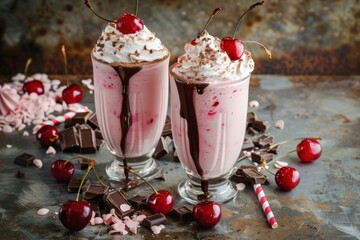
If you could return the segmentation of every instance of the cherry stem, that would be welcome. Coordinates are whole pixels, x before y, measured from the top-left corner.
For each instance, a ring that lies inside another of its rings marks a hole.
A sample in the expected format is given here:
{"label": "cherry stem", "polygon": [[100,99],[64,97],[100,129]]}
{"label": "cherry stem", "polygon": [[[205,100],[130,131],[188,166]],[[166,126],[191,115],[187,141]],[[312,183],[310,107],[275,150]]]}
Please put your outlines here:
{"label": "cherry stem", "polygon": [[266,54],[271,60],[272,56],[271,51],[267,49],[264,45],[258,42],[254,41],[243,41],[243,43],[252,43],[260,45],[265,51]]}
{"label": "cherry stem", "polygon": [[136,5],[135,12],[135,16],[137,16],[138,12],[138,8],[139,2],[140,1],[136,0]]}
{"label": "cherry stem", "polygon": [[93,10],[92,5],[91,5],[89,0],[85,0],[85,2],[84,2],[87,7],[91,10],[93,14],[97,16],[99,18],[105,21],[110,22],[115,22],[114,20],[110,20],[103,17],[98,14]]}
{"label": "cherry stem", "polygon": [[135,175],[141,179],[151,188],[152,188],[152,190],[156,193],[154,194],[158,194],[158,191],[146,180],[139,174],[128,168],[127,170],[129,170],[127,171]]}
{"label": "cherry stem", "polygon": [[69,160],[66,160],[63,165],[64,167],[70,162],[70,158]]}
{"label": "cherry stem", "polygon": [[77,194],[76,201],[79,201],[80,192],[82,188],[84,182],[91,169],[92,167],[93,169],[94,163],[90,164],[90,162],[87,170],[84,176],[85,177],[83,177],[78,190]]}
{"label": "cherry stem", "polygon": [[306,137],[296,138],[288,140],[283,141],[272,145],[268,148],[268,151],[271,150],[271,149],[283,144],[287,143],[291,141],[297,141],[307,139],[318,140],[322,140],[322,138],[318,136],[314,136],[312,137]]}
{"label": "cherry stem", "polygon": [[26,63],[24,71],[25,76],[25,80],[28,76],[28,70],[30,65],[32,61],[32,60],[33,59],[29,58]]}
{"label": "cherry stem", "polygon": [[61,47],[61,51],[63,56],[64,64],[65,71],[66,85],[69,86],[68,72],[68,68],[67,65],[68,65],[67,61],[67,57],[66,52],[65,45],[62,45]]}
{"label": "cherry stem", "polygon": [[266,164],[270,164],[280,159],[293,153],[297,151],[296,149],[294,150],[293,150],[284,154],[281,155],[273,159]]}
{"label": "cherry stem", "polygon": [[197,35],[198,38],[202,35],[211,21],[213,17],[217,15],[220,12],[221,8],[218,8],[214,9],[211,15],[208,19],[206,23],[203,28]]}
{"label": "cherry stem", "polygon": [[264,169],[271,174],[275,176],[276,174],[272,172],[268,169],[266,168],[262,168]]}
{"label": "cherry stem", "polygon": [[249,9],[248,9],[240,16],[234,29],[233,36],[234,39],[236,34],[240,21],[241,23],[241,20],[248,12],[253,10],[254,8],[263,4],[265,2],[263,1],[259,2],[258,2],[250,6]]}

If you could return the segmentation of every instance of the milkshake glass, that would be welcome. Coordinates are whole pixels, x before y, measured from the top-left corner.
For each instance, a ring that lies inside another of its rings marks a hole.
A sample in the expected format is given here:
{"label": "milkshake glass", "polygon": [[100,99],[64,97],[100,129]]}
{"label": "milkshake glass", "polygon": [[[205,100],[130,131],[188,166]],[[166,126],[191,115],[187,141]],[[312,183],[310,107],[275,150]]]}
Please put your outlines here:
{"label": "milkshake glass", "polygon": [[[195,203],[205,198],[220,202],[225,202],[234,198],[238,191],[228,179],[235,170],[234,166],[240,153],[245,135],[250,75],[253,68],[253,63],[250,53],[246,52],[243,60],[237,63],[223,60],[226,53],[217,50],[220,40],[211,36],[206,32],[198,40],[197,47],[190,44],[185,45],[185,53],[170,69],[171,109],[171,121],[175,148],[180,161],[187,174],[188,178],[179,184],[178,189],[181,196],[190,203]],[[210,54],[209,60],[200,52]],[[198,56],[204,56],[198,60]],[[215,58],[222,60],[217,62]]]}
{"label": "milkshake glass", "polygon": [[152,179],[162,174],[162,169],[159,163],[152,158],[155,147],[159,140],[165,123],[168,103],[168,80],[169,52],[154,35],[146,27],[138,33],[130,34],[121,34],[113,23],[109,23],[91,54],[93,69],[95,92],[95,106],[100,129],[108,148],[115,158],[106,167],[106,172],[112,181],[128,178],[127,166],[147,179]]}

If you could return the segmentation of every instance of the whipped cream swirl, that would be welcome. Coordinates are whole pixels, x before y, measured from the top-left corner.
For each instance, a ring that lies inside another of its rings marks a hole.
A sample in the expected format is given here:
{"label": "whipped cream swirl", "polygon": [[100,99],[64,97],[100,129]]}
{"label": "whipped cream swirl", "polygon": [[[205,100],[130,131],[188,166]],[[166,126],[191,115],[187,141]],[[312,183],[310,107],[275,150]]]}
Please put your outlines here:
{"label": "whipped cream swirl", "polygon": [[220,44],[221,40],[219,38],[211,36],[206,30],[196,41],[196,45],[192,45],[191,43],[187,43],[184,48],[185,50],[185,54],[179,57],[177,63],[174,64],[171,71],[177,76],[186,80],[190,80],[208,82],[217,82],[233,80],[238,80],[248,76],[254,70],[254,62],[249,51],[245,50],[243,56],[238,60],[233,61],[228,57],[227,53],[220,48]]}
{"label": "whipped cream swirl", "polygon": [[168,49],[164,46],[158,38],[156,38],[154,33],[148,30],[146,26],[141,30],[135,33],[129,34],[123,34],[116,28],[116,24],[111,22],[106,27],[102,32],[93,51],[93,56],[97,59],[111,64],[116,62],[125,63],[132,63],[149,62],[161,59],[168,55],[169,53]]}

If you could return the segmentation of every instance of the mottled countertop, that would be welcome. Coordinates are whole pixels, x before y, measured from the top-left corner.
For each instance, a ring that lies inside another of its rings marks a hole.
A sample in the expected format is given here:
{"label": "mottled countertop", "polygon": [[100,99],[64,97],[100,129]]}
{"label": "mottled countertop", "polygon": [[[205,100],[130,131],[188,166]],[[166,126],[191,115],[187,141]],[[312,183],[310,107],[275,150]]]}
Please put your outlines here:
{"label": "mottled countertop", "polygon": [[[279,225],[278,229],[271,229],[268,224],[252,188],[248,187],[239,193],[235,200],[222,205],[223,218],[213,230],[200,230],[195,223],[181,224],[170,218],[165,229],[158,235],[154,235],[146,228],[140,227],[137,235],[113,236],[107,234],[107,226],[89,226],[80,232],[71,234],[62,225],[54,212],[58,211],[60,204],[69,199],[75,199],[75,194],[67,194],[67,185],[54,181],[49,169],[52,162],[60,158],[70,158],[70,154],[62,153],[59,145],[55,146],[58,151],[55,156],[45,154],[46,149],[40,147],[33,136],[23,137],[22,132],[0,133],[0,239],[138,239],[297,239],[360,239],[360,137],[358,133],[360,128],[360,76],[338,77],[309,77],[301,76],[295,77],[268,75],[256,75],[252,77],[249,100],[257,100],[261,105],[257,108],[248,110],[256,112],[259,118],[269,121],[272,126],[268,132],[275,137],[276,142],[296,137],[311,136],[317,135],[322,137],[323,154],[320,159],[312,164],[300,164],[294,154],[285,159],[301,173],[301,182],[297,188],[289,192],[282,192],[276,186],[273,177],[269,175],[271,184],[263,187]],[[183,204],[177,192],[177,185],[186,175],[178,162],[173,161],[169,154],[160,160],[165,172],[165,181],[151,181],[156,187],[170,190],[175,196],[177,205]],[[33,167],[24,168],[13,163],[13,158],[23,152],[28,152],[43,160],[44,166],[40,169]],[[110,152],[104,147],[98,153],[88,156],[97,160],[96,170],[105,177],[105,165],[111,158]],[[144,185],[128,193],[130,196],[136,193],[149,195],[151,190]],[[93,96],[87,93],[82,103],[94,109]],[[286,127],[282,130],[274,128],[275,121],[283,119]],[[36,215],[39,208],[50,208],[50,214],[43,216]],[[282,146],[280,154],[294,149],[296,143]],[[26,174],[22,179],[15,178],[15,173],[20,169]],[[83,170],[77,169],[74,176],[83,176]],[[6,144],[11,144],[13,148],[6,148]],[[250,164],[249,160],[243,160],[244,164]]]}

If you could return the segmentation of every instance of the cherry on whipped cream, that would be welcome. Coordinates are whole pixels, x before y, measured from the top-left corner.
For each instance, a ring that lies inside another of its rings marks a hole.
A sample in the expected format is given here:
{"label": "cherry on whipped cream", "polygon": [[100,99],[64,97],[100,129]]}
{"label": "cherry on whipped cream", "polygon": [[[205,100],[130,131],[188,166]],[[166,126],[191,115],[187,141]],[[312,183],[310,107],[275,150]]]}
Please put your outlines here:
{"label": "cherry on whipped cream", "polygon": [[118,30],[124,34],[130,34],[135,33],[142,30],[144,28],[144,24],[142,20],[133,14],[127,13],[123,13],[125,14],[120,15],[117,20],[116,22],[117,26],[117,30]]}
{"label": "cherry on whipped cream", "polygon": [[221,49],[226,52],[229,57],[232,61],[237,60],[241,58],[245,50],[243,42],[241,40],[235,39],[231,37],[225,37],[221,40],[220,47]]}

